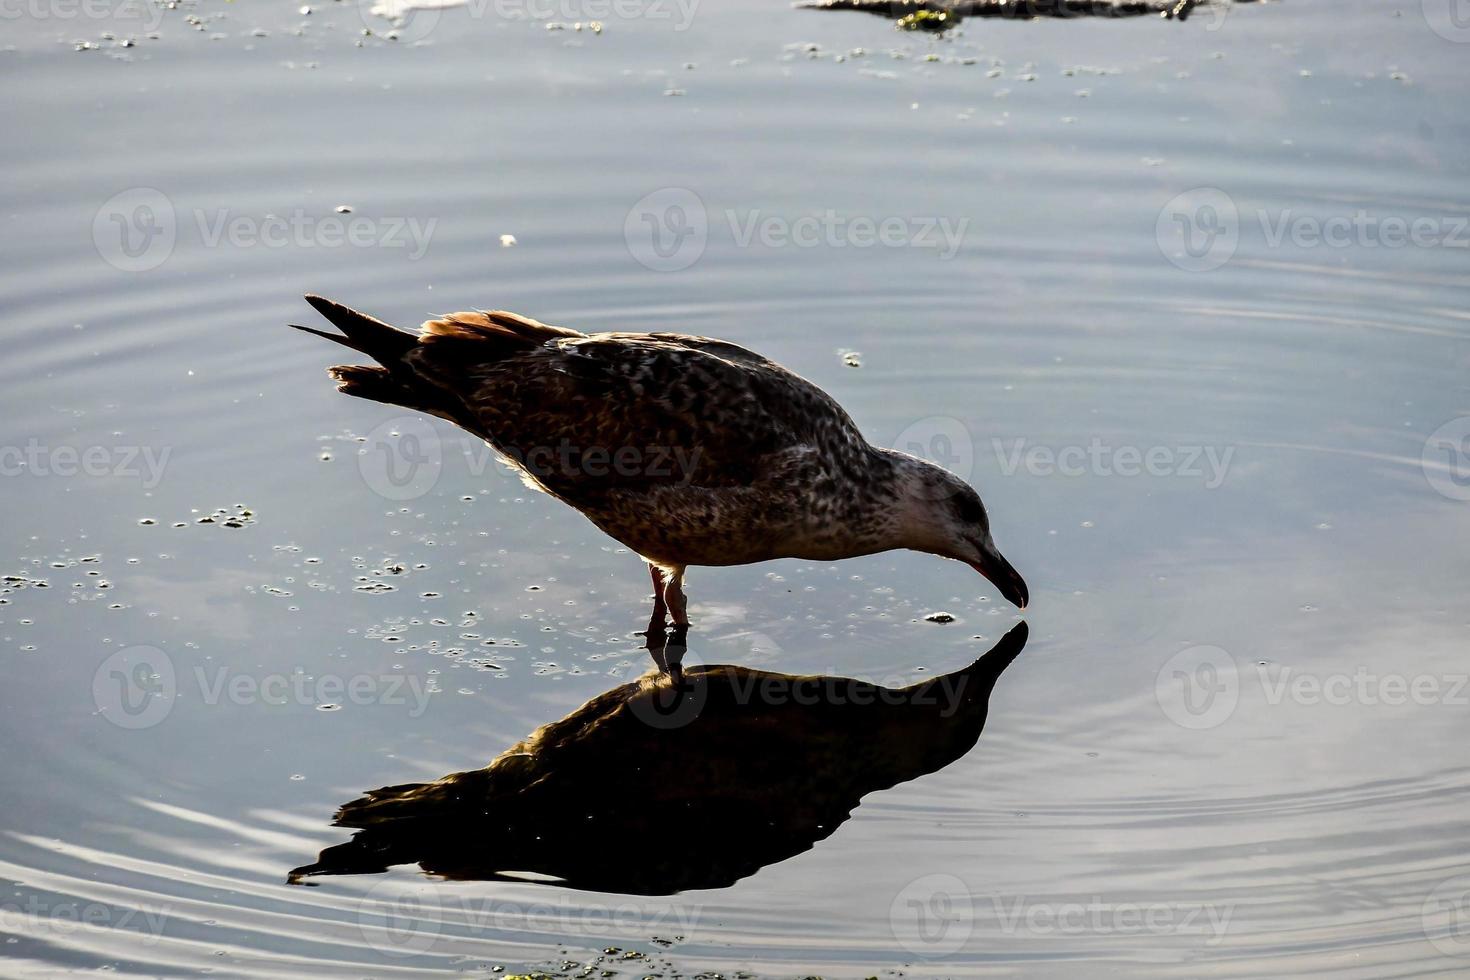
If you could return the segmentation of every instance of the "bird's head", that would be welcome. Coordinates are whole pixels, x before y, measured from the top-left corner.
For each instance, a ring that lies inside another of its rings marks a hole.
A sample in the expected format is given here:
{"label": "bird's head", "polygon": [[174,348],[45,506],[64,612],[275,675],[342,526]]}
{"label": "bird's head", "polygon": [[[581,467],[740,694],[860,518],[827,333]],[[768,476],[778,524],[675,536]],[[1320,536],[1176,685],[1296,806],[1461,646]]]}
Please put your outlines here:
{"label": "bird's head", "polygon": [[965,562],[994,584],[1003,597],[1023,610],[1029,602],[1028,588],[1022,577],[997,549],[991,535],[987,511],[977,492],[962,479],[940,466],[902,453],[890,453],[898,464],[900,491],[900,530],[904,540],[902,546]]}

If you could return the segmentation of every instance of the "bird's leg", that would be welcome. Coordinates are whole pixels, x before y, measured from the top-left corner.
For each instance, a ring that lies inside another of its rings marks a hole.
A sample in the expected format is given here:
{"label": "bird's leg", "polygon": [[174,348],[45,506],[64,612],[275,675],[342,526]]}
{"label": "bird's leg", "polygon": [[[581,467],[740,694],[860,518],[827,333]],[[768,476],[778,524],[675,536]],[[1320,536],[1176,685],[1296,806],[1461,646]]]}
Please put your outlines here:
{"label": "bird's leg", "polygon": [[666,579],[662,569],[650,563],[649,566],[653,587],[654,604],[650,618],[647,635],[651,638],[655,632],[662,634],[666,624],[667,607],[664,595],[666,584]]}
{"label": "bird's leg", "polygon": [[668,664],[666,658],[667,635],[662,623],[656,624],[651,622],[649,628],[645,634],[645,647],[658,670],[662,673],[668,673]]}
{"label": "bird's leg", "polygon": [[653,655],[654,661],[663,670],[663,664],[654,648],[663,649],[663,628],[669,620],[669,609],[663,600],[664,577],[662,568],[651,563],[647,571],[653,579],[653,611],[648,618],[648,629],[643,633],[648,639],[648,652]]}
{"label": "bird's leg", "polygon": [[682,659],[687,650],[687,627],[676,626],[666,633],[663,628],[651,629],[646,635],[645,647],[659,672],[669,677],[671,685],[675,690],[683,685]]}
{"label": "bird's leg", "polygon": [[687,644],[686,640],[688,627],[675,625],[668,635],[666,646],[663,652],[663,669],[670,677],[671,686],[676,690],[682,687],[683,681],[682,659],[687,651]]}
{"label": "bird's leg", "polygon": [[665,601],[673,618],[673,622],[676,627],[689,627],[686,605],[686,597],[682,588],[685,567],[679,565],[670,575],[664,590]]}

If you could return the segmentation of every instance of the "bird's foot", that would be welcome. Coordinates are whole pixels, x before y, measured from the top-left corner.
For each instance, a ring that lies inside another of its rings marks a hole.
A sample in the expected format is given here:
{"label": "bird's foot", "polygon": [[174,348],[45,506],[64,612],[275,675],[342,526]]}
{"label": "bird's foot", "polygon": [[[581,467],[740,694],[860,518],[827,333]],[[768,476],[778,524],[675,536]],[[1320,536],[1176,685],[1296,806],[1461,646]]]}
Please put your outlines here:
{"label": "bird's foot", "polygon": [[646,639],[645,646],[659,671],[669,676],[675,687],[682,684],[683,673],[681,664],[683,657],[687,651],[687,637],[688,627],[676,625],[669,628],[651,623],[645,635]]}

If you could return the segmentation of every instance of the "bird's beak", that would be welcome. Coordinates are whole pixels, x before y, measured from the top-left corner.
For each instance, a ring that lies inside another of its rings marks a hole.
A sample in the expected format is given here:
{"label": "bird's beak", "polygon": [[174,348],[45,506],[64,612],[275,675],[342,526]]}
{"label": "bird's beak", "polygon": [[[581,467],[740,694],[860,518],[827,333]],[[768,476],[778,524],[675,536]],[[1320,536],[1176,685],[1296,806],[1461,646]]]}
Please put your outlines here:
{"label": "bird's beak", "polygon": [[1024,580],[1009,562],[1001,555],[992,542],[987,540],[980,547],[980,559],[969,563],[973,568],[995,585],[1003,597],[1021,609],[1025,609],[1029,601],[1029,592]]}

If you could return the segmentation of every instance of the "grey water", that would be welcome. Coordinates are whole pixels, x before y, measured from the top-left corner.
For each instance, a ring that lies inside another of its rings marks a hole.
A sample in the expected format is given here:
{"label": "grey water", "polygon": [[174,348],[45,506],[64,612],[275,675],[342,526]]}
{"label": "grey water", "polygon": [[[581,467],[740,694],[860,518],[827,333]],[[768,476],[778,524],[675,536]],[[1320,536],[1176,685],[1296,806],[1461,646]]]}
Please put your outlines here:
{"label": "grey water", "polygon": [[[1187,18],[966,19],[946,34],[900,32],[890,18],[762,0],[487,1],[386,17],[356,3],[18,1],[0,8],[0,577],[0,934],[0,975],[407,976],[432,973],[657,976],[1451,976],[1470,969],[1468,549],[1470,538],[1470,28],[1451,0],[1204,5]],[[1020,614],[966,566],[915,553],[691,571],[686,666],[821,678],[815,714],[783,701],[771,726],[707,746],[690,735],[605,741],[585,784],[563,780],[543,818],[562,850],[537,861],[493,846],[511,813],[490,808],[360,874],[287,877],[353,836],[333,815],[366,791],[475,771],[539,728],[645,673],[648,576],[639,561],[442,421],[338,395],[322,370],[342,356],[285,324],[318,324],[304,293],[320,292],[407,328],[438,312],[496,307],[583,329],[678,331],[722,337],[769,355],[832,392],[874,442],[932,456],[973,482],[1033,599]],[[936,747],[948,726],[854,722],[830,692],[961,676],[1024,620],[1030,633],[958,740]],[[457,848],[490,848],[488,873],[425,874],[416,848]],[[731,809],[671,805],[686,781]],[[822,778],[858,769],[832,803]]]}

